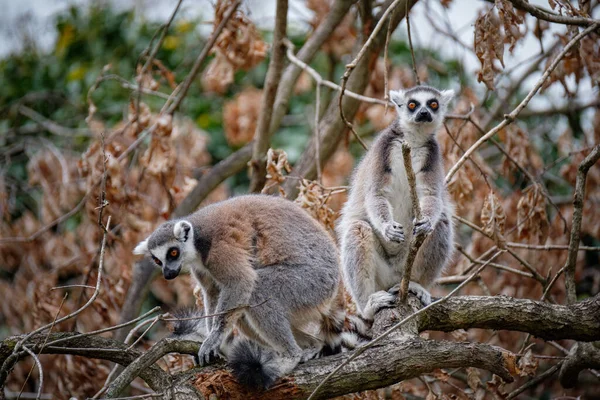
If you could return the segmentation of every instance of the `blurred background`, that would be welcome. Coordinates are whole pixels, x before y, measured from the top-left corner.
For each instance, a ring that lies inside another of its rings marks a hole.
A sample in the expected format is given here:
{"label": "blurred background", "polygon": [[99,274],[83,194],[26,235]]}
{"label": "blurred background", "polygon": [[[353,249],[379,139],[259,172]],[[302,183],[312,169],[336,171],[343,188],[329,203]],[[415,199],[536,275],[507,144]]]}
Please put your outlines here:
{"label": "blurred background", "polygon": [[[93,292],[84,288],[58,288],[64,285],[95,285],[102,230],[98,228],[100,181],[106,172],[104,219],[112,217],[102,290],[96,302],[77,318],[58,327],[63,330],[90,331],[118,323],[128,288],[132,284],[133,246],[168,218],[211,167],[240,150],[252,140],[258,120],[275,15],[275,1],[246,0],[242,3],[226,59],[215,53],[203,63],[202,70],[173,118],[159,112],[177,85],[184,81],[213,28],[215,16],[212,1],[184,1],[148,70],[142,70],[148,49],[178,3],[170,0],[106,1],[0,0],[0,294],[0,338],[29,331],[81,306]],[[496,135],[497,146],[486,143],[448,184],[460,217],[482,228],[458,224],[460,251],[435,293],[439,295],[451,290],[472,261],[489,250],[495,242],[480,231],[487,228],[480,211],[489,206],[490,192],[500,201],[503,215],[502,233],[515,247],[522,261],[506,255],[497,259],[498,268],[487,269],[478,281],[465,287],[464,294],[502,294],[539,300],[546,288],[524,266],[523,261],[544,277],[552,277],[564,264],[572,215],[572,197],[578,164],[600,138],[598,35],[592,35],[577,52],[570,52],[515,124]],[[536,83],[552,58],[574,33],[567,26],[546,23],[519,12],[524,21],[516,27],[514,49],[507,41],[502,64],[492,59],[493,76],[478,79],[485,56],[478,56],[474,36],[476,20],[492,10],[493,2],[470,0],[422,0],[411,9],[410,18],[417,73],[425,84],[458,92],[452,114],[471,116],[475,123],[452,118],[438,135],[448,170],[469,146],[516,106]],[[269,183],[273,190],[296,200],[331,230],[343,201],[349,174],[364,150],[348,132],[324,161],[321,181],[305,181],[298,190],[298,178],[290,179],[285,160],[294,172],[315,133],[315,82],[304,72],[295,83],[289,107],[270,143],[275,150]],[[48,372],[44,390],[57,398],[94,395],[110,371],[108,362],[72,356],[44,356],[42,360]],[[578,294],[583,298],[599,293],[600,269],[597,247],[600,243],[600,168],[594,165],[589,173],[581,241],[592,250],[580,252],[577,265]],[[382,52],[372,60],[364,95],[383,100],[386,90],[416,85],[404,19],[389,41],[387,65]],[[309,64],[324,78],[338,83],[362,38],[358,7],[353,7]],[[330,10],[332,1],[290,0],[287,35],[299,50]],[[561,356],[561,350],[515,332],[472,331],[430,336],[489,342],[517,352],[533,342],[536,355]],[[154,280],[142,310],[159,305],[166,311],[195,303],[189,278],[172,281]],[[425,399],[431,385],[445,393],[482,393],[469,387],[465,373],[439,374],[397,385],[397,392]],[[394,119],[394,111],[379,104],[361,103],[353,119],[356,131],[367,143]],[[209,193],[202,205],[248,192],[249,176],[245,167]],[[26,379],[32,364],[28,361],[18,364],[9,379],[7,394],[36,391],[36,377]],[[557,382],[550,380],[533,388],[525,398],[550,398],[563,392]],[[586,371],[583,386],[568,395],[600,396],[598,376]],[[157,324],[139,345],[146,347],[169,332],[165,324]],[[335,91],[322,87],[319,116],[327,115],[329,101],[337,104]],[[172,369],[192,365],[189,358],[170,356],[162,361]],[[561,278],[549,291],[553,302],[564,302],[564,285]],[[563,250],[544,251],[526,246],[547,245],[563,246]],[[551,359],[540,359],[540,372],[553,364]],[[600,8],[593,0],[590,13],[598,19]],[[549,2],[539,0],[530,3],[549,8]],[[146,90],[141,96],[134,89],[141,84]],[[481,371],[481,382],[492,380]],[[143,136],[156,123],[153,135]]]}

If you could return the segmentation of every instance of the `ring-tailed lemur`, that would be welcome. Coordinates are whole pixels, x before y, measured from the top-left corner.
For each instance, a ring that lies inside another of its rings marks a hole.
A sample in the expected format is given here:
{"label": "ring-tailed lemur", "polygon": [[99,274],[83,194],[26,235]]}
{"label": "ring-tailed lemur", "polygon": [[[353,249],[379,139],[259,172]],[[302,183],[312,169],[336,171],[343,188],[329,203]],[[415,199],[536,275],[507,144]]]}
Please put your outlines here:
{"label": "ring-tailed lemur", "polygon": [[[323,227],[296,204],[280,198],[262,195],[250,195],[237,197],[206,207],[183,219],[165,222],[135,248],[134,254],[149,255],[161,269],[165,279],[172,279],[178,276],[182,268],[189,268],[202,290],[205,314],[215,316],[182,324],[175,328],[177,336],[186,336],[193,329],[204,340],[198,354],[199,364],[205,365],[218,356],[222,344],[232,345],[223,350],[240,384],[267,389],[279,377],[290,372],[308,354],[338,352],[344,339],[345,304],[337,250],[333,240]],[[234,340],[231,334],[234,327],[239,334]]]}
{"label": "ring-tailed lemur", "polygon": [[[435,135],[443,120],[454,92],[450,90],[441,91],[427,86],[419,86],[405,91],[391,91],[390,95],[397,108],[398,118],[388,127],[382,131],[354,172],[348,201],[343,208],[337,231],[341,246],[341,253],[344,281],[364,319],[371,319],[377,310],[394,304],[403,275],[403,269],[411,238],[418,232],[430,232],[419,251],[413,265],[409,288],[426,304],[431,303],[431,295],[423,287],[431,285],[451,258],[454,232],[452,223],[453,207],[445,187],[443,162]],[[409,188],[401,148],[402,140],[410,144],[412,163],[416,178],[416,186],[423,218],[418,221],[414,220]]]}

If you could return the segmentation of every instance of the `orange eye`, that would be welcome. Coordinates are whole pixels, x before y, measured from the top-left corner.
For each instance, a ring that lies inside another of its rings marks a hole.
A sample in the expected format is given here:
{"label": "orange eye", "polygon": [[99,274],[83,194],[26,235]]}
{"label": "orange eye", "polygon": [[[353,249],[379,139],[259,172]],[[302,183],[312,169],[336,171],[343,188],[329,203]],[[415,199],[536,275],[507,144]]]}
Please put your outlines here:
{"label": "orange eye", "polygon": [[172,249],[170,252],[171,257],[177,257],[178,255],[178,250],[176,249]]}
{"label": "orange eye", "polygon": [[414,110],[416,107],[416,103],[412,102],[411,101],[408,105],[408,107],[410,110]]}
{"label": "orange eye", "polygon": [[152,258],[155,263],[159,266],[162,266],[162,262],[156,257],[153,256]]}
{"label": "orange eye", "polygon": [[434,110],[436,110],[439,106],[440,105],[436,102],[432,102],[430,105],[430,107]]}

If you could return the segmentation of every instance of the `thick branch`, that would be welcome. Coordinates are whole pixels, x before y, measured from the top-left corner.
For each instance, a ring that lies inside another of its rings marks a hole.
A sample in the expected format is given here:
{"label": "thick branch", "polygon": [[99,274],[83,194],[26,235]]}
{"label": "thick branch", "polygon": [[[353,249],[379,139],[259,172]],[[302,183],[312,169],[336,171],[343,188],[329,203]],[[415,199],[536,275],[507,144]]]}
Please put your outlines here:
{"label": "thick branch", "polygon": [[[72,339],[67,339],[71,336],[79,335],[77,333],[67,332],[49,334],[48,339],[49,342],[59,340],[63,340],[60,345],[41,347],[46,338],[46,334],[39,334],[30,338],[27,343],[28,348],[37,353],[48,354],[68,354],[107,360],[123,365],[128,365],[143,354],[136,349],[126,350],[128,346],[114,340],[96,336],[79,336]],[[154,390],[162,390],[170,385],[170,379],[167,373],[155,365],[151,365],[140,372],[139,376]],[[0,344],[0,363],[4,362],[12,353],[15,346],[24,336],[14,336],[3,340]]]}
{"label": "thick branch", "polygon": [[106,392],[106,398],[114,398],[118,396],[136,377],[141,375],[141,372],[154,365],[154,363],[165,355],[174,352],[193,355],[197,354],[200,345],[196,342],[190,341],[182,341],[166,338],[158,342],[150,349],[144,353],[128,365],[122,373],[111,383]]}
{"label": "thick branch", "polygon": [[600,294],[594,297],[568,306],[550,304],[545,302],[513,298],[505,296],[467,296],[450,298],[445,303],[434,306],[419,319],[419,331],[429,330],[450,331],[461,329],[477,328],[526,332],[546,340],[571,339],[581,341],[593,341],[600,340]]}
{"label": "thick branch", "polygon": [[264,87],[260,113],[254,137],[255,137],[252,160],[251,165],[252,177],[250,185],[250,192],[260,192],[266,181],[266,157],[270,144],[271,132],[269,128],[278,86],[281,79],[285,56],[285,47],[283,41],[286,37],[288,5],[288,0],[277,0],[275,25],[273,35],[272,51]]}

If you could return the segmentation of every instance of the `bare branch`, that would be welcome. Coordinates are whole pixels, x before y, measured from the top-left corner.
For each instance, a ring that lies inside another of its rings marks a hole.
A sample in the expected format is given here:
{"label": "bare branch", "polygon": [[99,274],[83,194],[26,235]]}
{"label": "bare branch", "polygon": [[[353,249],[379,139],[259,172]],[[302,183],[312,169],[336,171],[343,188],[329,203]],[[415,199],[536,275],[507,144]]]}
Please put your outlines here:
{"label": "bare branch", "polygon": [[584,27],[600,24],[600,20],[582,17],[574,17],[555,14],[543,9],[543,8],[532,5],[523,0],[510,0],[515,7],[526,11],[537,18],[550,22],[568,25],[574,25]]}
{"label": "bare branch", "polygon": [[235,0],[228,11],[224,15],[222,20],[212,33],[201,52],[196,59],[190,71],[185,80],[182,84],[177,96],[173,102],[169,107],[166,114],[173,114],[178,108],[185,97],[192,83],[200,71],[202,65],[220,34],[241,3],[241,0]]}
{"label": "bare branch", "polygon": [[537,81],[535,85],[528,94],[514,110],[509,114],[505,115],[503,121],[480,138],[466,151],[450,170],[446,176],[446,182],[449,183],[453,176],[462,166],[472,153],[478,149],[483,143],[492,137],[502,129],[514,121],[522,110],[526,107],[529,102],[538,91],[553,71],[570,49],[584,37],[598,27],[598,24],[593,24],[571,39],[546,70],[541,78]]}
{"label": "bare branch", "polygon": [[585,184],[588,171],[600,158],[600,144],[597,144],[589,155],[588,155],[579,166],[577,174],[575,191],[573,199],[573,213],[568,255],[565,265],[565,283],[567,294],[567,301],[572,304],[577,300],[575,284],[575,269],[580,239],[580,234],[583,211],[585,192]]}
{"label": "bare branch", "polygon": [[213,167],[201,177],[196,185],[192,190],[176,208],[172,214],[173,218],[181,217],[189,214],[194,211],[207,196],[220,184],[227,178],[243,170],[246,166],[252,155],[253,143],[251,142],[243,147],[220,162]]}
{"label": "bare branch", "polygon": [[270,61],[264,86],[260,112],[254,137],[253,156],[250,164],[251,170],[251,180],[249,190],[251,192],[260,193],[266,181],[266,157],[270,144],[271,133],[270,126],[271,119],[278,86],[281,79],[285,56],[285,47],[283,42],[286,37],[288,5],[288,0],[277,0],[276,7],[275,27],[273,33],[273,41]]}

